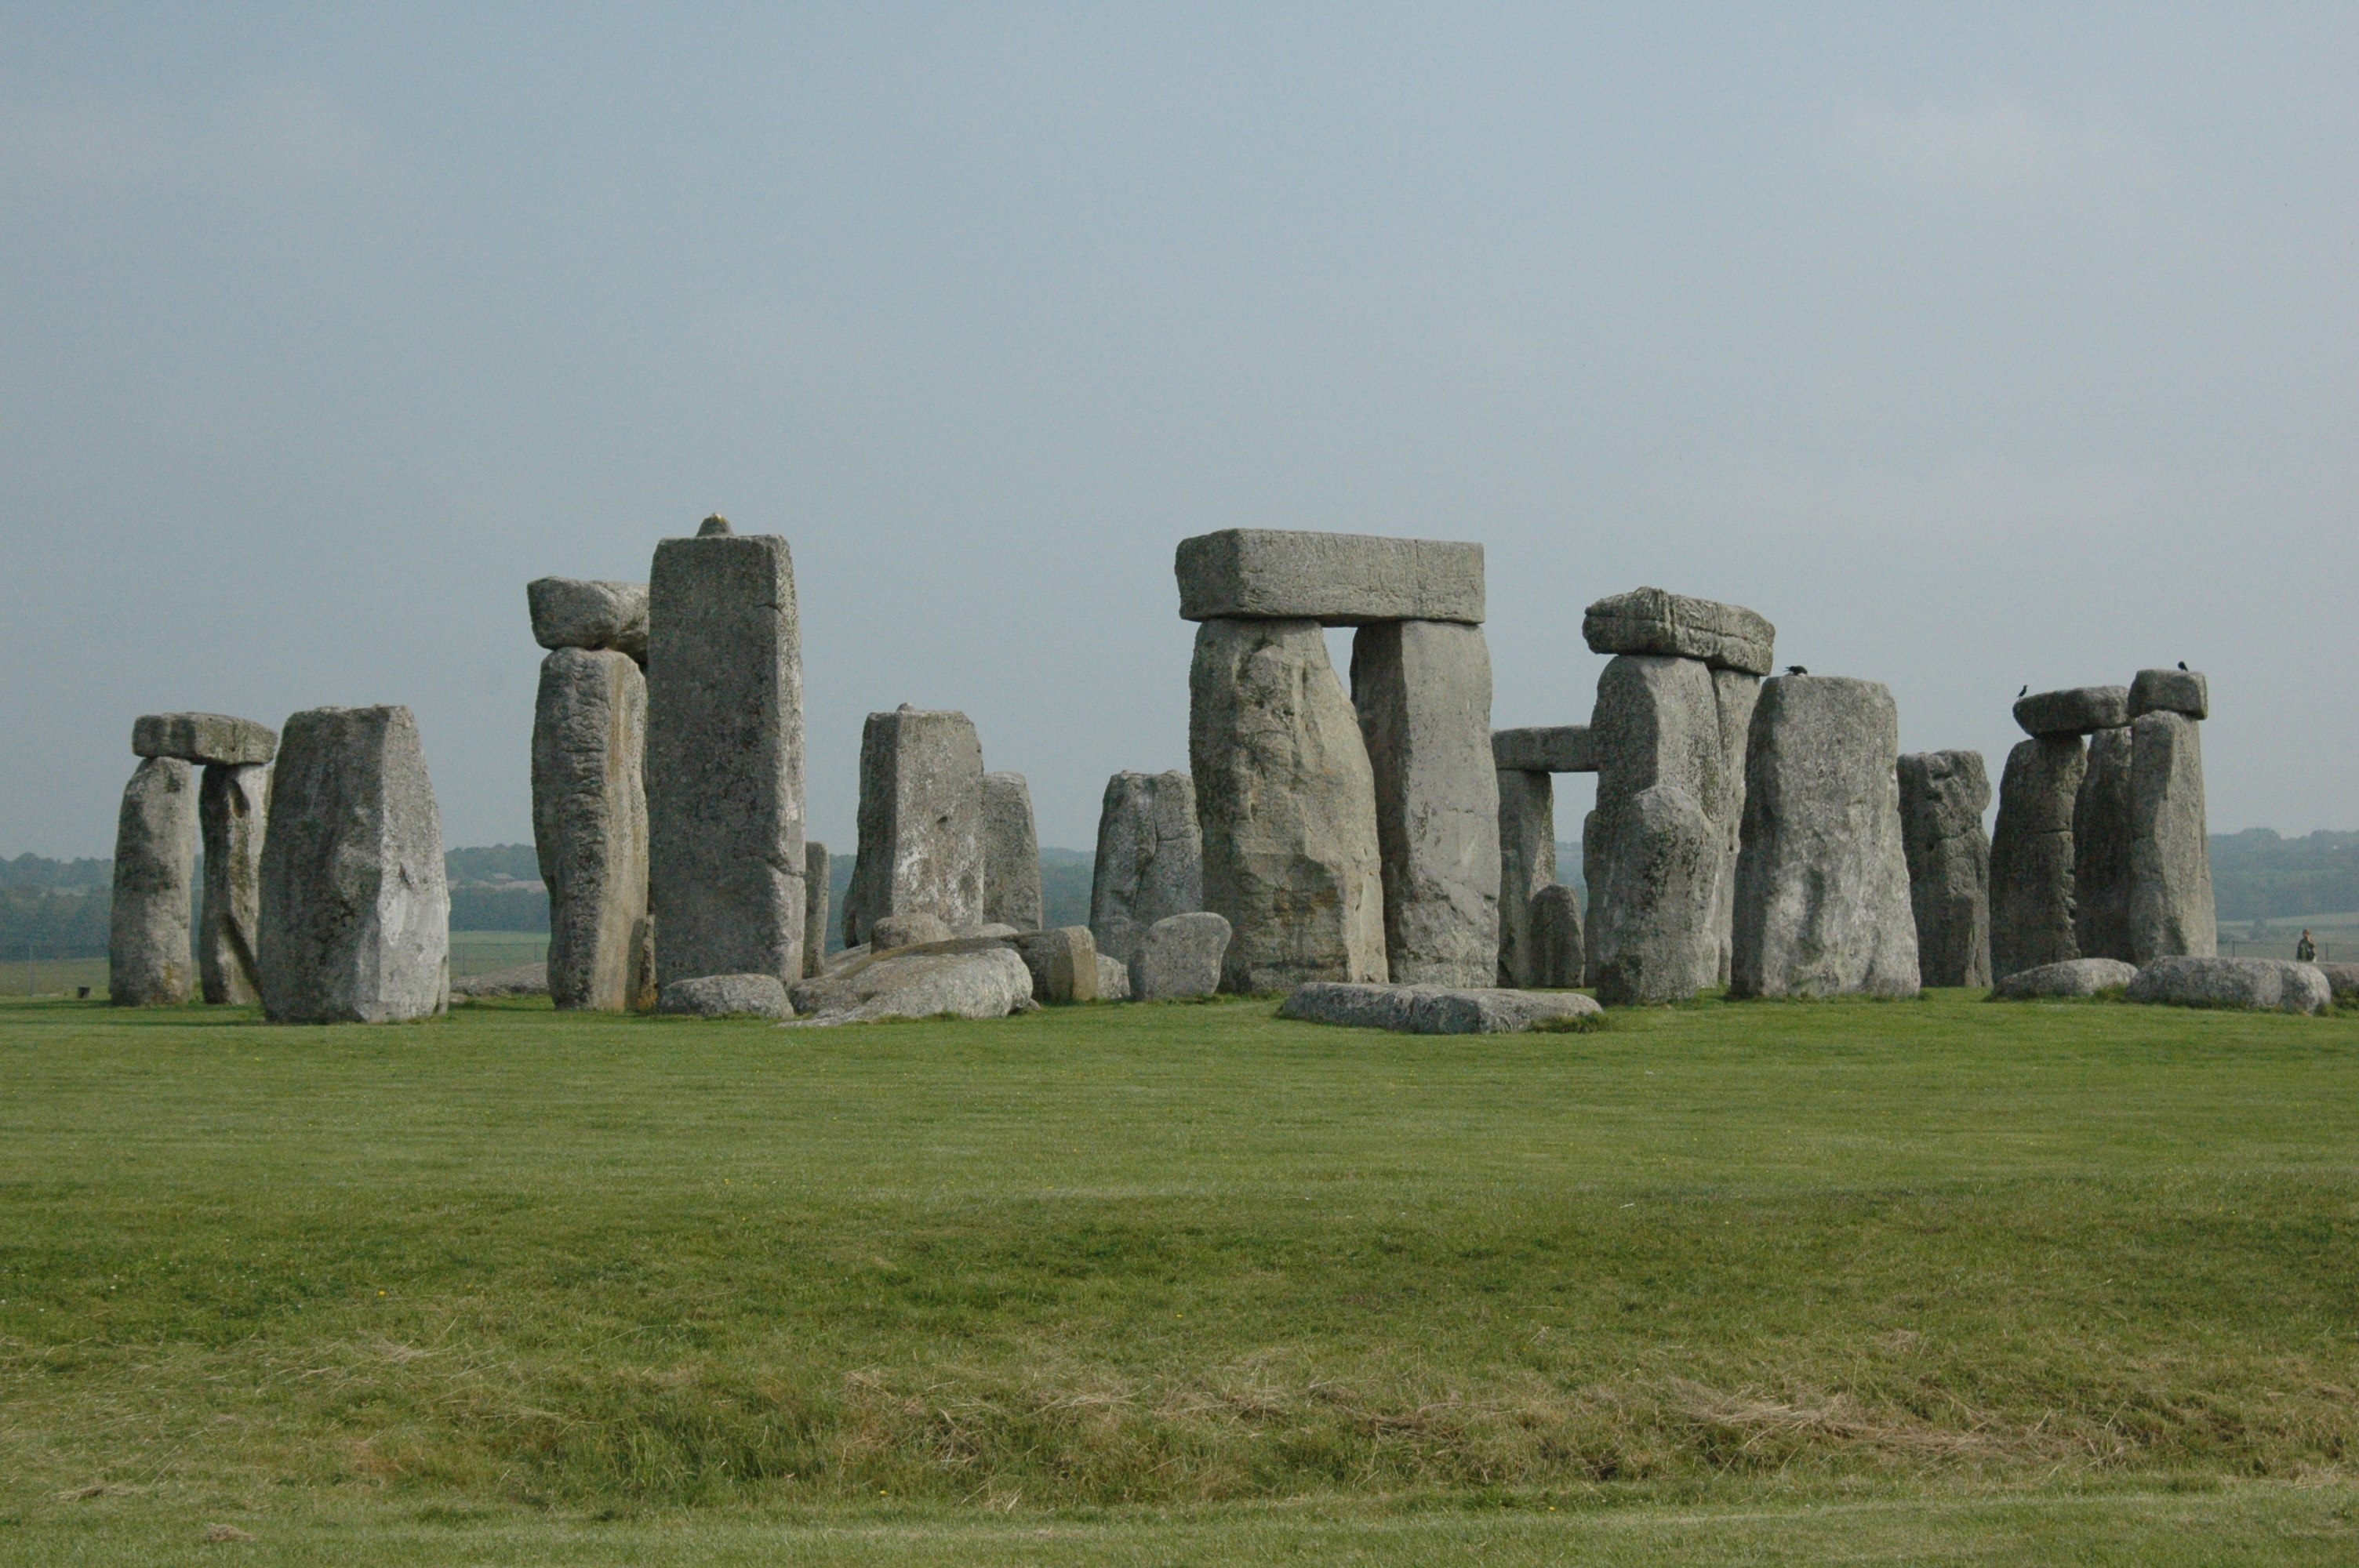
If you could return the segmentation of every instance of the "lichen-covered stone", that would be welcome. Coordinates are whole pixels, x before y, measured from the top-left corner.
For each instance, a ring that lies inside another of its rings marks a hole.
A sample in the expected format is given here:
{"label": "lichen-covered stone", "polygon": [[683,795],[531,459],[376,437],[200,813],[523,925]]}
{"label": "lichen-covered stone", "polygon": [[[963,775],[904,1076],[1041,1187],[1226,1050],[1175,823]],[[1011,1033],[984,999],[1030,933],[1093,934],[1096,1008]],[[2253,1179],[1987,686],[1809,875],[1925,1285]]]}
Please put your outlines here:
{"label": "lichen-covered stone", "polygon": [[1547,967],[1535,940],[1531,916],[1531,898],[1558,881],[1558,863],[1553,812],[1553,784],[1550,773],[1502,768],[1496,773],[1498,829],[1501,857],[1498,946],[1495,979],[1502,988],[1542,985]]}
{"label": "lichen-covered stone", "polygon": [[873,956],[796,986],[792,996],[803,1026],[946,1016],[973,1019],[998,1018],[1034,1008],[1031,975],[1021,957],[997,939],[971,938],[951,943]]}
{"label": "lichen-covered stone", "polygon": [[808,838],[805,842],[805,904],[803,975],[815,977],[824,970],[826,957],[826,934],[829,926],[832,876],[831,860],[826,844]]}
{"label": "lichen-covered stone", "polygon": [[1281,1017],[1306,1022],[1423,1034],[1518,1033],[1544,1022],[1595,1017],[1602,1010],[1593,999],[1571,992],[1541,993],[1505,989],[1314,982],[1297,987],[1279,1009]]}
{"label": "lichen-covered stone", "polygon": [[1099,1000],[1097,955],[1093,939],[1085,925],[1045,930],[1024,930],[1006,939],[1030,973],[1033,998],[1043,1004],[1082,1002]]}
{"label": "lichen-covered stone", "polygon": [[984,774],[980,741],[972,721],[961,712],[920,710],[905,704],[896,711],[870,713],[864,730],[860,763],[859,842],[843,914],[846,945],[866,941],[871,925],[888,915],[922,913],[939,916],[955,931],[981,924],[984,909]]}
{"label": "lichen-covered stone", "polygon": [[649,586],[642,583],[545,578],[527,583],[528,609],[535,639],[545,649],[613,650],[644,664],[648,653]]}
{"label": "lichen-covered stone", "polygon": [[1587,608],[1583,622],[1583,637],[1593,653],[1654,655],[1700,660],[1713,667],[1764,676],[1774,667],[1775,627],[1760,615],[1741,607],[1674,594],[1655,588],[1642,588],[1596,600]]}
{"label": "lichen-covered stone", "polygon": [[2359,998],[2359,963],[2331,962],[2313,965],[2328,980],[2332,994],[2339,1002]]}
{"label": "lichen-covered stone", "polygon": [[260,999],[258,963],[261,855],[266,838],[271,766],[217,763],[205,766],[199,790],[199,823],[203,852],[203,887],[197,943],[198,969],[204,1000],[213,1004],[248,1004]]}
{"label": "lichen-covered stone", "polygon": [[704,1017],[745,1017],[783,1020],[793,1016],[785,987],[776,975],[749,973],[690,977],[667,982],[661,986],[658,1011],[669,1015]]}
{"label": "lichen-covered stone", "polygon": [[2165,956],[2141,967],[2127,987],[2127,1000],[2208,1008],[2318,1013],[2332,1006],[2333,993],[2327,979],[2315,965],[2270,958],[2205,956]]}
{"label": "lichen-covered stone", "polygon": [[1202,849],[1191,776],[1178,771],[1152,773],[1127,771],[1112,775],[1103,795],[1093,865],[1090,925],[1100,953],[1125,965],[1148,928],[1169,915],[1199,911],[1202,906]]}
{"label": "lichen-covered stone", "polygon": [[1139,1001],[1212,996],[1217,990],[1232,931],[1227,920],[1211,912],[1194,912],[1166,917],[1150,928],[1130,962],[1125,994]]}
{"label": "lichen-covered stone", "polygon": [[913,911],[884,916],[873,924],[866,934],[870,949],[879,954],[903,947],[951,940],[959,935],[949,924],[939,916],[926,911]]}
{"label": "lichen-covered stone", "polygon": [[2152,712],[2172,712],[2199,722],[2208,718],[2208,682],[2202,673],[2179,669],[2150,669],[2138,671],[2129,690],[2127,722]]}
{"label": "lichen-covered stone", "polygon": [[559,1010],[642,1011],[654,1001],[655,978],[642,969],[648,918],[648,835],[644,778],[647,687],[637,662],[620,651],[560,646],[542,661],[532,746],[533,824],[538,864],[549,900],[550,937],[547,958],[552,1003]]}
{"label": "lichen-covered stone", "polygon": [[175,758],[200,765],[267,765],[276,754],[277,733],[258,721],[225,715],[192,712],[144,715],[134,722],[133,752],[138,756]]}
{"label": "lichen-covered stone", "polygon": [[1969,750],[1904,754],[1897,765],[1902,827],[1918,944],[1920,981],[1924,986],[1980,987],[1991,984],[1989,926],[1989,840],[1983,823],[1992,794],[1981,754]]}
{"label": "lichen-covered stone", "polygon": [[2003,1000],[2026,1000],[2051,997],[2089,997],[2109,989],[2125,988],[2138,972],[2136,966],[2119,960],[2099,957],[2068,960],[2016,972],[2000,979],[1994,988],[1995,996]]}
{"label": "lichen-covered stone", "polygon": [[2029,739],[2014,746],[2003,773],[1990,860],[1990,932],[1992,971],[1995,978],[2080,957],[2075,931],[2073,811],[2085,769],[2084,743],[2074,734]]}
{"label": "lichen-covered stone", "polygon": [[982,779],[981,826],[984,846],[984,919],[1027,931],[1040,929],[1043,914],[1041,866],[1033,809],[1026,777],[1016,773],[985,773]]}
{"label": "lichen-covered stone", "polygon": [[1125,1001],[1133,999],[1128,966],[1106,954],[1099,953],[1096,959],[1098,970],[1098,1000],[1102,1001]]}
{"label": "lichen-covered stone", "polygon": [[1412,620],[1479,623],[1484,619],[1484,550],[1480,544],[1301,531],[1232,529],[1182,540],[1175,557],[1183,619],[1201,622],[1220,619],[1311,620],[1337,626]]}
{"label": "lichen-covered stone", "polygon": [[2017,699],[2012,715],[2027,734],[2037,736],[2051,734],[2082,735],[2126,725],[2130,721],[2128,688],[2121,687],[2088,687],[2030,694]]}
{"label": "lichen-covered stone", "polygon": [[136,767],[121,797],[114,866],[109,953],[109,999],[117,1006],[174,1005],[189,1000],[194,971],[191,946],[191,895],[198,833],[198,785],[190,762],[175,757],[148,756]]}
{"label": "lichen-covered stone", "polygon": [[2144,967],[2163,957],[2208,957],[2216,953],[2216,908],[2209,863],[2205,795],[2200,724],[2176,710],[2144,713],[2132,726],[2132,760],[2129,929],[2133,960]]}
{"label": "lichen-covered stone", "polygon": [[2072,823],[2076,944],[2082,956],[2134,962],[2135,951],[2130,934],[2133,736],[2128,727],[2101,730],[2089,736],[2086,766],[2076,798]]}

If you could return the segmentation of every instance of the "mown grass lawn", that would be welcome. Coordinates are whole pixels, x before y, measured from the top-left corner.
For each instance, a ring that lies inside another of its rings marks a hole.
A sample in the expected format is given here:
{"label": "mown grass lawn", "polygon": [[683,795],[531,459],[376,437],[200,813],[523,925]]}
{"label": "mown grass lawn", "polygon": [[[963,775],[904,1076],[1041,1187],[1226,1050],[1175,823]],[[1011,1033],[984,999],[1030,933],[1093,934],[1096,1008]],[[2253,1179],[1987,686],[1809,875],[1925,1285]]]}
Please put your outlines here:
{"label": "mown grass lawn", "polygon": [[992,1024],[918,1023],[800,1033],[752,1023],[554,1016],[540,1005],[477,1006],[431,1025],[274,1030],[238,1011],[0,1003],[0,1561],[545,1563],[1889,1562],[2351,1562],[2359,1549],[2359,1016],[2303,1019],[2086,1004],[2001,1005],[1949,994],[1915,1003],[1704,1005],[1617,1014],[1605,1033],[1420,1040],[1280,1022],[1269,1002],[1060,1010]]}

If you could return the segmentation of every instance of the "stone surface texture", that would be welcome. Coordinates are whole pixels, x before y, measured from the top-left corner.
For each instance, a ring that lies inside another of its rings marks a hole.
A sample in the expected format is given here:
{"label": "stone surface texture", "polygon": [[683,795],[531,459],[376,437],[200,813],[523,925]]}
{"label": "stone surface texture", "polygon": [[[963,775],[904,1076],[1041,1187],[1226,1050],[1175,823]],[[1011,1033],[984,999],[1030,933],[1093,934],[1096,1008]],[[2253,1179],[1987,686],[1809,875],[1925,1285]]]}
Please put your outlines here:
{"label": "stone surface texture", "polygon": [[2130,1001],[2212,1008],[2318,1013],[2332,1006],[2332,993],[2329,980],[2317,966],[2279,959],[2203,956],[2165,956],[2139,968],[2126,989]]}
{"label": "stone surface texture", "polygon": [[194,975],[191,946],[192,882],[198,836],[198,786],[190,763],[177,757],[148,756],[139,763],[126,785],[120,803],[114,866],[109,953],[109,999],[117,1006],[174,1005],[190,1000]]}
{"label": "stone surface texture", "polygon": [[701,976],[764,972],[788,982],[800,975],[804,953],[804,719],[798,610],[790,551],[784,537],[722,533],[659,542],[649,583],[647,757],[649,887],[659,984]]}
{"label": "stone surface texture", "polygon": [[1024,930],[1006,939],[1030,974],[1033,999],[1044,1004],[1082,1002],[1099,1000],[1097,952],[1091,932],[1084,925],[1044,930]]}
{"label": "stone surface texture", "polygon": [[1541,891],[1556,883],[1559,871],[1553,812],[1553,783],[1550,773],[1502,768],[1496,773],[1498,831],[1501,855],[1498,914],[1500,932],[1495,979],[1499,987],[1539,986],[1545,967],[1533,942],[1530,900]]}
{"label": "stone surface texture", "polygon": [[2202,673],[2178,669],[2147,669],[2137,673],[2129,690],[2127,723],[2151,712],[2171,712],[2197,721],[2208,719],[2208,682]]}
{"label": "stone surface texture", "polygon": [[549,988],[546,963],[532,962],[452,979],[450,991],[453,1000],[510,998],[549,994]]}
{"label": "stone surface texture", "polygon": [[827,846],[820,841],[805,839],[805,911],[802,972],[806,977],[821,974],[826,963],[826,934],[829,926],[832,878],[831,860]]}
{"label": "stone surface texture", "polygon": [[266,838],[271,766],[209,763],[202,771],[198,805],[203,881],[197,943],[198,973],[204,1000],[216,1004],[248,1004],[259,1000],[258,945],[259,941],[261,854]]}
{"label": "stone surface texture", "polygon": [[2144,967],[2163,957],[2210,957],[2216,953],[2216,908],[2208,857],[2207,822],[2200,724],[2175,710],[2145,713],[2132,724],[2129,934],[2132,960]]}
{"label": "stone surface texture", "polygon": [[776,975],[747,973],[691,977],[666,982],[661,988],[658,1011],[664,1014],[702,1017],[747,1017],[784,1020],[793,1016],[785,986]]}
{"label": "stone surface texture", "polygon": [[905,914],[887,915],[875,922],[866,934],[870,949],[880,954],[903,947],[951,940],[960,934],[940,916],[925,911],[913,911]]}
{"label": "stone surface texture", "polygon": [[527,583],[528,610],[536,643],[546,649],[614,650],[644,664],[648,654],[649,586],[642,583],[545,578]]}
{"label": "stone surface texture", "polygon": [[905,705],[897,710],[868,715],[861,750],[857,854],[842,912],[846,945],[866,941],[871,925],[889,914],[924,913],[939,916],[956,931],[983,922],[984,904],[982,752],[974,726],[962,712],[920,709]]}
{"label": "stone surface texture", "polygon": [[408,707],[325,708],[298,712],[288,720],[271,785],[270,818],[262,853],[258,964],[265,1015],[277,1022],[396,1022],[439,1014],[448,1004],[449,903],[440,819],[415,719]]}
{"label": "stone surface texture", "polygon": [[1129,963],[1125,995],[1141,1001],[1212,996],[1218,989],[1226,950],[1233,933],[1225,918],[1207,911],[1168,916],[1150,928]]}
{"label": "stone surface texture", "polygon": [[876,955],[798,985],[792,994],[800,1024],[820,1025],[947,1015],[973,1019],[996,1018],[1034,1008],[1032,974],[1022,958],[1002,940],[969,938]]}
{"label": "stone surface texture", "polygon": [[1480,544],[1327,533],[1267,530],[1228,530],[1182,540],[1175,557],[1183,619],[1201,622],[1220,619],[1313,620],[1332,626],[1411,620],[1479,623],[1484,620],[1484,556]]}
{"label": "stone surface texture", "polygon": [[1576,888],[1554,883],[1532,896],[1530,908],[1532,944],[1538,967],[1530,986],[1553,989],[1572,989],[1586,983],[1586,956],[1580,895]]}
{"label": "stone surface texture", "polygon": [[1990,933],[1992,972],[1995,978],[2080,957],[2075,928],[2073,813],[2086,765],[2085,749],[2079,736],[2057,735],[2026,740],[2013,747],[2003,773],[1990,860]]}
{"label": "stone surface texture", "polygon": [[2015,719],[2027,734],[2036,736],[2050,734],[2086,735],[2098,730],[2124,727],[2130,721],[2128,688],[2121,687],[2090,687],[2031,694],[2017,699],[2012,709]]}
{"label": "stone surface texture", "polygon": [[1132,1000],[1132,990],[1128,967],[1121,961],[1102,952],[1097,955],[1098,982],[1098,1000],[1102,1001],[1121,1001]]}
{"label": "stone surface texture", "polygon": [[2075,802],[2072,822],[2076,945],[2082,957],[2136,961],[2130,935],[2133,735],[2127,726],[2097,730],[2089,736],[2086,765]]}
{"label": "stone surface texture", "polygon": [[1994,995],[2004,1000],[2026,1000],[2048,997],[2089,997],[2107,989],[2126,987],[2138,972],[2136,966],[2118,960],[2101,957],[2079,958],[2020,970],[1999,980],[1994,989]]}
{"label": "stone surface texture", "polygon": [[1041,869],[1034,812],[1027,781],[1020,773],[984,773],[982,783],[981,816],[984,849],[984,919],[1027,931],[1040,929],[1044,908]]}
{"label": "stone surface texture", "polygon": [[1126,771],[1111,776],[1103,798],[1093,877],[1090,924],[1100,952],[1125,965],[1148,928],[1169,915],[1200,911],[1203,905],[1202,849],[1191,775],[1179,771],[1152,773]]}
{"label": "stone surface texture", "polygon": [[1648,654],[1699,660],[1712,666],[1760,676],[1774,669],[1775,628],[1767,620],[1748,610],[1647,587],[1599,600],[1589,606],[1583,619],[1583,636],[1593,652],[1612,654]]}
{"label": "stone surface texture", "polygon": [[1903,835],[1922,984],[1929,987],[1980,987],[1991,984],[1989,926],[1989,839],[1983,824],[1992,793],[1981,753],[1969,750],[1906,754],[1898,759],[1897,774]]}
{"label": "stone surface texture", "polygon": [[2359,963],[2332,962],[2313,965],[2328,980],[2332,994],[2339,1000],[2345,1000],[2359,996]]}
{"label": "stone surface texture", "polygon": [[1387,973],[1374,778],[1355,711],[1329,662],[1321,628],[1315,620],[1251,621],[1215,619],[1200,624],[1190,674],[1190,756],[1202,840],[1204,904],[1231,922],[1234,935],[1224,962],[1223,989],[1234,991],[1283,990],[1308,979],[1384,980]]}
{"label": "stone surface texture", "polygon": [[1593,1017],[1602,1011],[1595,1000],[1575,993],[1540,993],[1514,989],[1314,982],[1299,986],[1280,1007],[1280,1016],[1299,1021],[1425,1034],[1516,1033],[1550,1021]]}
{"label": "stone surface texture", "polygon": [[211,713],[183,712],[141,716],[134,724],[133,751],[138,756],[175,758],[198,764],[250,765],[268,764],[276,754],[278,735],[267,726],[252,719]]}
{"label": "stone surface texture", "polygon": [[1596,753],[1588,725],[1571,725],[1495,730],[1492,737],[1493,758],[1496,769],[1544,773],[1594,773],[1597,769]]}
{"label": "stone surface texture", "polygon": [[655,1002],[654,977],[643,969],[643,955],[648,948],[648,827],[644,783],[647,718],[647,682],[636,662],[620,651],[559,647],[542,661],[536,708],[531,774],[535,844],[549,904],[549,970],[552,1004],[559,1010],[644,1011]]}

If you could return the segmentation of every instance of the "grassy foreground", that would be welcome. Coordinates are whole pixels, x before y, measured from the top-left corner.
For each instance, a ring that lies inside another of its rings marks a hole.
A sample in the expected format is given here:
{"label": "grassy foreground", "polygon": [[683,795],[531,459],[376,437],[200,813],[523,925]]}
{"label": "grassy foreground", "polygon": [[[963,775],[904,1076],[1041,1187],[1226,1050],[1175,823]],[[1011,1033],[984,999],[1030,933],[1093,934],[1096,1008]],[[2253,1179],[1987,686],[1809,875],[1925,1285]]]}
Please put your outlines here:
{"label": "grassy foreground", "polygon": [[1437,1041],[1282,1023],[1266,1002],[1065,1010],[991,1024],[920,1023],[797,1033],[750,1023],[567,1017],[510,1004],[399,1029],[267,1029],[239,1011],[0,1003],[0,1562],[959,1563],[2349,1562],[2359,1544],[2359,1022],[2085,1004],[1997,1005],[1951,994],[1915,1003],[1704,1005],[1620,1014],[1608,1033]]}

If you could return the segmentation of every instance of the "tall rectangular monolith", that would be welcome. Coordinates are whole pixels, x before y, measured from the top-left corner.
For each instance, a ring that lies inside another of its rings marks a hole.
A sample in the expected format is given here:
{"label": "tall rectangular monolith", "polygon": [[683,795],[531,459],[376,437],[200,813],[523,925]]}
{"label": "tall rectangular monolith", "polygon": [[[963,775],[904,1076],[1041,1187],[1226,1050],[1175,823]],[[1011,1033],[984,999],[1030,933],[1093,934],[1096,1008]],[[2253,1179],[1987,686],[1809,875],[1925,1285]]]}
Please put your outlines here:
{"label": "tall rectangular monolith", "polygon": [[1195,794],[1190,773],[1176,770],[1158,773],[1126,771],[1112,775],[1103,794],[1093,862],[1090,925],[1099,953],[1127,966],[1149,930],[1165,918],[1203,910],[1202,850]]}
{"label": "tall rectangular monolith", "polygon": [[981,820],[984,856],[984,923],[1005,924],[1023,932],[1041,929],[1043,914],[1042,874],[1035,818],[1027,779],[1020,773],[1001,772],[983,774]]}
{"label": "tall rectangular monolith", "polygon": [[918,709],[907,704],[893,711],[870,713],[864,729],[859,771],[858,847],[842,916],[846,946],[864,944],[876,923],[891,915],[930,914],[959,933],[983,924],[985,878],[983,816],[984,774],[981,746],[973,722],[960,711]]}
{"label": "tall rectangular monolith", "polygon": [[647,1011],[655,1005],[654,978],[642,969],[648,917],[648,829],[645,791],[646,681],[636,662],[623,652],[565,646],[549,653],[542,663],[532,749],[533,821],[538,862],[549,899],[550,930],[547,971],[552,1002],[560,1010]]}
{"label": "tall rectangular monolith", "polygon": [[136,768],[121,798],[114,865],[109,952],[109,1000],[118,1006],[173,1005],[189,1000],[193,975],[191,941],[192,884],[198,834],[198,795],[195,775],[188,761],[150,754]]}

